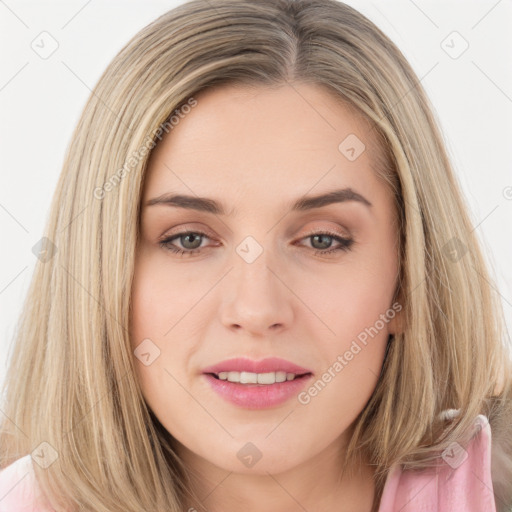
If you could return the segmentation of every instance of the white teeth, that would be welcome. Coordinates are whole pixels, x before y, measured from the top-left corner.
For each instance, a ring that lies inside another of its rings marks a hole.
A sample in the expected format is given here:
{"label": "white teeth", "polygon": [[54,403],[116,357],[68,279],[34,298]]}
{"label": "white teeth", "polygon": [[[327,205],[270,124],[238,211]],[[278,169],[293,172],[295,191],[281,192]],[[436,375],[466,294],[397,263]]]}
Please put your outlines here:
{"label": "white teeth", "polygon": [[221,380],[226,380],[230,382],[245,384],[263,384],[267,385],[292,380],[297,376],[295,374],[282,371],[263,373],[241,372],[231,371],[229,372],[220,372],[217,377]]}
{"label": "white teeth", "polygon": [[[287,376],[286,372],[282,371],[277,371],[279,372],[275,372],[275,382],[283,382],[287,380]],[[291,376],[289,380],[291,380],[293,379],[295,375],[291,373],[289,375]]]}
{"label": "white teeth", "polygon": [[[256,384],[258,381],[258,374],[247,372],[240,372],[239,382],[243,384],[249,384],[247,383]],[[229,375],[228,378],[229,380]]]}

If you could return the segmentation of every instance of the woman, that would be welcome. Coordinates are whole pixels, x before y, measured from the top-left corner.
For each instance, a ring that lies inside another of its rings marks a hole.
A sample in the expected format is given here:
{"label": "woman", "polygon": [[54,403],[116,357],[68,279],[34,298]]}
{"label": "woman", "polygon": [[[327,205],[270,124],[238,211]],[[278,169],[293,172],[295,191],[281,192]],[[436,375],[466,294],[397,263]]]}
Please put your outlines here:
{"label": "woman", "polygon": [[36,499],[38,488],[44,510],[140,511],[145,510],[297,510],[454,510],[509,510],[512,505],[511,362],[505,344],[500,305],[492,293],[482,255],[425,93],[403,55],[377,27],[352,8],[332,0],[294,1],[194,0],[168,12],[138,33],[112,61],[92,93],[75,131],[54,200],[46,236],[58,249],[49,262],[36,267],[7,380],[2,435],[1,505],[13,510]]}

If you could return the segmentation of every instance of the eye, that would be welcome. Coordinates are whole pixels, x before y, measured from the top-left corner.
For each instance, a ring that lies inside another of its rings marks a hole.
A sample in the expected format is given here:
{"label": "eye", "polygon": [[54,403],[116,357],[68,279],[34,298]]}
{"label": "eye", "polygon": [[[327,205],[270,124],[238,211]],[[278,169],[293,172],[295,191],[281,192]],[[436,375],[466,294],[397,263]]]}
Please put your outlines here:
{"label": "eye", "polygon": [[[211,239],[208,235],[201,231],[185,231],[159,241],[159,245],[168,250],[181,256],[191,255],[201,252],[202,239],[206,238]],[[353,238],[346,238],[331,232],[320,231],[310,233],[300,240],[311,239],[312,245],[316,255],[325,255],[340,251],[349,251],[354,242]],[[179,247],[175,244],[174,240],[178,240],[183,247],[183,249]],[[339,245],[332,247],[332,240],[336,241]]]}
{"label": "eye", "polygon": [[[201,231],[185,231],[164,239],[159,242],[159,245],[166,249],[183,256],[200,252],[201,240],[204,237],[209,238],[207,234]],[[172,242],[178,238],[180,242],[183,245],[184,249],[178,247]]]}
{"label": "eye", "polygon": [[[316,249],[315,254],[320,255],[325,255],[340,251],[349,251],[354,242],[354,239],[340,236],[339,234],[327,231],[320,231],[316,232],[311,232],[301,240],[310,239],[311,241],[312,249]],[[332,239],[339,243],[336,247],[332,247]]]}

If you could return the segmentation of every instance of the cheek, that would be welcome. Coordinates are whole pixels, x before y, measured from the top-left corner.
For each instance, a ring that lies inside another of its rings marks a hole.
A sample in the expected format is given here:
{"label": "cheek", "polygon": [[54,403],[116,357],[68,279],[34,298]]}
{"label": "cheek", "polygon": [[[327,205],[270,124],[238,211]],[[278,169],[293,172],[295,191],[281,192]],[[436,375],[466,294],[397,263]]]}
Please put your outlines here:
{"label": "cheek", "polygon": [[[358,347],[358,353],[353,349],[350,361],[345,352],[333,355],[331,364],[298,396],[298,400],[304,409],[304,413],[309,417],[315,418],[322,417],[324,430],[334,437],[348,428],[363,410],[375,390],[381,370],[385,347],[385,343],[379,340],[370,347]],[[315,420],[311,426],[315,426]]]}
{"label": "cheek", "polygon": [[174,288],[165,286],[165,276],[158,267],[143,257],[139,257],[136,264],[132,288],[130,331],[131,345],[137,376],[146,400],[152,407],[151,398],[154,394],[153,390],[159,389],[162,385],[163,373],[163,345],[164,335],[170,328],[172,319],[170,313],[173,308],[169,305],[177,303],[169,295]]}
{"label": "cheek", "polygon": [[137,262],[135,270],[132,291],[132,331],[134,342],[140,341],[145,338],[163,339],[170,336],[174,325],[186,312],[186,308],[190,309],[194,294],[190,287],[177,273],[170,270],[164,256],[146,251]]}
{"label": "cheek", "polygon": [[345,307],[339,307],[333,311],[332,316],[324,315],[337,336],[317,337],[316,350],[324,364],[321,371],[304,391],[298,397],[298,401],[309,409],[311,416],[323,415],[327,424],[334,429],[343,424],[347,429],[348,423],[357,417],[373,394],[381,372],[389,336],[388,325],[393,316],[384,305],[383,301],[373,300],[367,296],[353,294]]}
{"label": "cheek", "polygon": [[318,275],[314,282],[303,281],[301,295],[308,298],[308,305],[321,322],[308,323],[309,328],[316,324],[316,350],[321,356],[324,366],[323,372],[314,384],[303,396],[303,403],[316,401],[316,407],[322,408],[334,403],[339,404],[339,414],[358,414],[373,392],[380,374],[389,337],[389,325],[396,313],[392,306],[397,270],[397,262],[392,244],[383,234],[382,241],[376,236],[376,242],[338,267],[332,266],[325,275]]}
{"label": "cheek", "polygon": [[299,281],[295,289],[298,295],[305,298],[308,307],[317,319],[318,337],[323,338],[330,347],[336,346],[340,350],[354,338],[372,328],[387,332],[388,323],[393,317],[392,302],[396,281],[396,262],[391,258],[386,259],[376,252],[373,256],[369,250],[367,254],[354,256],[351,260],[336,267],[331,266],[323,272],[316,272],[315,280],[310,278]]}
{"label": "cheek", "polygon": [[131,303],[130,338],[136,372],[144,397],[159,419],[158,411],[167,410],[168,396],[173,396],[172,404],[178,411],[191,405],[185,404],[187,397],[179,383],[187,384],[186,363],[195,349],[190,343],[179,343],[180,339],[190,333],[188,313],[197,301],[198,291],[188,287],[183,276],[169,270],[169,266],[164,257],[147,251],[137,260],[133,279]]}

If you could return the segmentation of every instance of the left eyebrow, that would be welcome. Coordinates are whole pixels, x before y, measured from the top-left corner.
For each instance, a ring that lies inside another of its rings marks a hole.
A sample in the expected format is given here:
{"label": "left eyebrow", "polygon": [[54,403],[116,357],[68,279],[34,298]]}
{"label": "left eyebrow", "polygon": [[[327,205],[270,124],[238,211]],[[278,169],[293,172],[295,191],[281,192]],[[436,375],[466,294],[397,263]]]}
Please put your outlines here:
{"label": "left eyebrow", "polygon": [[[164,205],[210,213],[217,215],[226,215],[226,210],[222,204],[214,199],[202,197],[177,194],[164,194],[146,201],[145,206]],[[290,211],[304,211],[322,207],[335,203],[352,202],[358,202],[368,207],[372,207],[372,204],[365,197],[349,188],[345,188],[335,190],[315,196],[305,196],[298,199],[291,204]],[[232,210],[230,214],[235,213]]]}
{"label": "left eyebrow", "polygon": [[372,207],[372,204],[365,197],[349,188],[342,189],[338,189],[330,192],[315,196],[299,198],[292,206],[291,211],[303,211],[321,207],[335,203],[339,203],[351,201],[359,202],[368,207]]}

